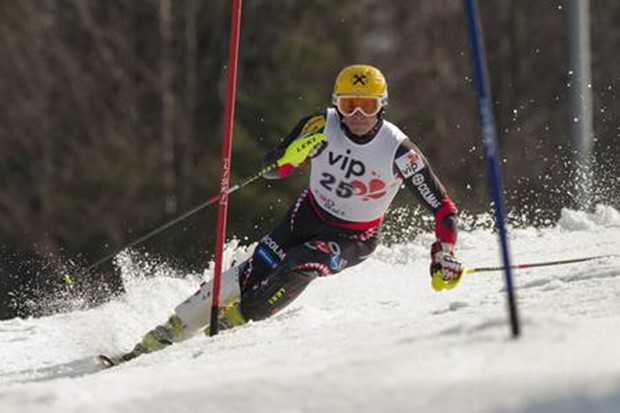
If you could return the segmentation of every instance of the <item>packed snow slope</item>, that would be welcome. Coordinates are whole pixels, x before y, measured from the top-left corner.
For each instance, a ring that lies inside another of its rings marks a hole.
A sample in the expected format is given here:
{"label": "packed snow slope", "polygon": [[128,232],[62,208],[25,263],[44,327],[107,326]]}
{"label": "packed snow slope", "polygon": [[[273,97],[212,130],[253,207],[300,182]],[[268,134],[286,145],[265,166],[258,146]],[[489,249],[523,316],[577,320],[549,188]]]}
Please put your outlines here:
{"label": "packed snow slope", "polygon": [[[428,274],[428,249],[432,236],[426,233],[409,244],[379,249],[374,257],[338,276],[316,280],[293,305],[269,320],[252,323],[209,339],[203,335],[106,371],[97,367],[94,355],[130,349],[146,330],[165,320],[175,305],[196,289],[202,275],[181,276],[161,267],[153,273],[126,260],[122,263],[127,294],[98,308],[63,313],[41,318],[0,321],[0,413],[33,412],[389,412],[526,412],[531,413],[620,412],[620,258],[614,257],[588,262],[514,272],[522,335],[517,341],[510,338],[503,273],[469,274],[455,290],[439,293],[432,291]],[[600,205],[593,214],[565,210],[554,228],[511,230],[510,241],[514,263],[540,262],[620,253],[620,214],[614,209]],[[460,233],[458,255],[467,266],[500,265],[496,235],[485,229]]]}

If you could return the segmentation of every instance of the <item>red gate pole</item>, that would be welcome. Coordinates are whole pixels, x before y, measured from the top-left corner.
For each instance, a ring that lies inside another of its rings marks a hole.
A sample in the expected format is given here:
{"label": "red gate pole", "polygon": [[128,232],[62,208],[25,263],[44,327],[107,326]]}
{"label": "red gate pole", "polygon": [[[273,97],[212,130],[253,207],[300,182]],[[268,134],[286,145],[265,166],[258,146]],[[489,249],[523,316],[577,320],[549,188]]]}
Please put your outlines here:
{"label": "red gate pole", "polygon": [[242,0],[233,0],[229,49],[227,88],[227,93],[221,165],[220,198],[219,203],[215,252],[215,262],[210,323],[210,335],[216,335],[218,331],[218,319],[224,244],[226,233],[231,164],[232,137],[233,131],[238,58]]}

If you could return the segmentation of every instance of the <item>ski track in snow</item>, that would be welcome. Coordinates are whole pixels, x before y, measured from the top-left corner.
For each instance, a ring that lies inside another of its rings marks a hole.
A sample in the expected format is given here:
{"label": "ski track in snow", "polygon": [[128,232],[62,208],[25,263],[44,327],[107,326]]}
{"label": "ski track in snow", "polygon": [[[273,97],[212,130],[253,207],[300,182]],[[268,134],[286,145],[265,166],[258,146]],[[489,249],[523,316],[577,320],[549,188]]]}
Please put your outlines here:
{"label": "ski track in snow", "polygon": [[[100,370],[93,357],[97,354],[130,349],[146,330],[165,320],[176,304],[197,289],[201,276],[180,277],[164,269],[149,277],[129,260],[121,262],[127,294],[95,309],[67,312],[45,317],[0,321],[0,412],[192,412],[198,410],[210,412],[514,412],[525,413],[620,412],[620,257],[573,264],[514,271],[523,337],[516,341],[509,337],[503,273],[470,274],[451,292],[434,293],[428,275],[428,247],[433,235],[425,233],[410,244],[381,247],[371,259],[341,275],[317,280],[288,308],[273,318],[224,332],[213,338],[200,336],[109,370]],[[513,263],[538,262],[620,253],[620,213],[600,205],[592,215],[565,209],[556,227],[543,229],[529,228],[509,231]],[[458,257],[471,266],[499,265],[497,237],[489,231],[475,230],[459,234]],[[234,253],[248,253],[233,246],[227,252],[229,261]]]}

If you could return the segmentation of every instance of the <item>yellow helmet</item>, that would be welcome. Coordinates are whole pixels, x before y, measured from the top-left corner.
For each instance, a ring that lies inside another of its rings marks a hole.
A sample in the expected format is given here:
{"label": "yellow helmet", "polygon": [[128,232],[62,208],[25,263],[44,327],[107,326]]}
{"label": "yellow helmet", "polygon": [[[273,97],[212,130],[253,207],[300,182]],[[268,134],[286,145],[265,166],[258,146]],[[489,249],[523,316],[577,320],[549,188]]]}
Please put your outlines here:
{"label": "yellow helmet", "polygon": [[343,68],[338,75],[335,81],[332,99],[334,101],[340,96],[360,96],[377,97],[381,98],[383,105],[387,104],[387,99],[388,95],[386,79],[380,70],[370,65],[354,65]]}

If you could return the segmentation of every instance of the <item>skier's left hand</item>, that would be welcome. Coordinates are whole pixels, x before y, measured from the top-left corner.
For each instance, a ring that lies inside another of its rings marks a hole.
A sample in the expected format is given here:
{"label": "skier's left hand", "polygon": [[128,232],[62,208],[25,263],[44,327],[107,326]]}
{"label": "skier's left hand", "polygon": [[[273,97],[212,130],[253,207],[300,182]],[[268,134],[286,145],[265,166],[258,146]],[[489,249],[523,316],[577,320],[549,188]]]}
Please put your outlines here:
{"label": "skier's left hand", "polygon": [[451,289],[457,286],[460,280],[463,270],[462,264],[454,257],[454,245],[447,243],[436,241],[431,245],[431,260],[430,271],[432,279],[431,283],[434,290],[439,291],[446,289]]}

